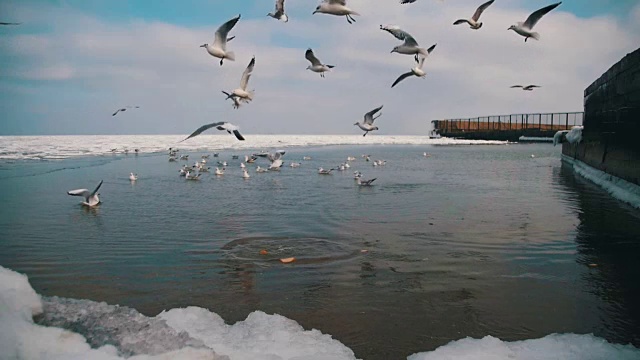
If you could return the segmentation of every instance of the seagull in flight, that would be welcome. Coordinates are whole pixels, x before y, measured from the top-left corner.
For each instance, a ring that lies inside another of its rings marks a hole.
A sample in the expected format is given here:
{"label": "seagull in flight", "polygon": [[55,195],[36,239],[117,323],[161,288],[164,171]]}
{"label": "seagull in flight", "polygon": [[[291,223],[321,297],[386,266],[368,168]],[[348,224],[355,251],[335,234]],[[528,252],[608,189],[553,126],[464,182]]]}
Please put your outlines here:
{"label": "seagull in flight", "polygon": [[347,18],[347,22],[350,24],[357,21],[351,15],[360,15],[360,14],[347,7],[346,4],[347,0],[323,0],[323,2],[316,7],[315,11],[311,14],[321,13],[334,15],[339,16],[344,16]]}
{"label": "seagull in flight", "polygon": [[238,16],[228,21],[219,27],[216,32],[214,42],[212,45],[206,44],[206,43],[200,46],[205,48],[210,55],[220,59],[220,66],[222,66],[225,59],[227,59],[231,61],[235,61],[235,56],[234,52],[226,50],[226,46],[227,42],[232,40],[236,36],[227,38],[228,33],[229,33],[240,19],[241,15]]}
{"label": "seagull in flight", "polygon": [[420,48],[416,40],[407,32],[394,25],[380,25],[380,29],[388,32],[398,39],[405,42],[401,45],[394,47],[391,53],[396,53],[410,55],[415,55],[416,62],[419,62],[419,55],[426,57],[431,52],[423,48]]}
{"label": "seagull in flight", "polygon": [[378,130],[378,126],[373,126],[373,121],[382,115],[381,113],[374,117],[374,114],[381,110],[383,106],[381,106],[368,112],[364,115],[364,119],[363,123],[357,122],[354,124],[366,132],[363,135],[363,137],[367,135],[367,133],[371,131]]}
{"label": "seagull in flight", "polygon": [[97,193],[103,182],[102,179],[95,189],[91,192],[87,189],[81,189],[71,190],[67,192],[68,195],[75,196],[80,196],[84,197],[85,201],[80,204],[91,207],[98,205],[100,201]]}
{"label": "seagull in flight", "polygon": [[552,4],[538,10],[529,15],[525,22],[519,22],[515,25],[510,26],[507,30],[514,30],[518,34],[525,37],[525,43],[529,38],[533,38],[537,40],[541,39],[539,33],[531,31],[533,28],[540,19],[546,14],[560,5],[563,2],[557,2],[559,3]]}
{"label": "seagull in flight", "polygon": [[128,109],[135,108],[140,108],[140,106],[128,106],[121,108],[115,111],[112,115],[112,116],[116,116],[119,112],[124,112]]}
{"label": "seagull in flight", "polygon": [[20,25],[23,23],[19,23],[5,22],[0,22],[0,25],[9,26]]}
{"label": "seagull in flight", "polygon": [[455,21],[452,25],[457,25],[465,23],[469,24],[471,29],[477,30],[481,28],[483,23],[478,21],[481,15],[495,0],[491,0],[484,3],[477,8],[474,14],[471,19],[460,19]]}
{"label": "seagull in flight", "polygon": [[[227,94],[227,99],[232,98],[238,98],[245,102],[250,102],[253,98],[254,91],[247,91],[246,89],[253,70],[255,65],[255,56],[254,56],[243,73],[241,78],[240,87],[234,90],[231,94]],[[236,109],[239,107],[239,103],[234,101],[234,106]]]}
{"label": "seagull in flight", "polygon": [[306,69],[320,74],[323,79],[325,77],[324,73],[335,67],[334,65],[328,65],[322,64],[318,58],[314,55],[313,50],[310,48],[305,51],[305,58],[312,63]]}
{"label": "seagull in flight", "polygon": [[240,133],[238,127],[230,123],[226,122],[217,122],[215,123],[207,124],[202,126],[197,129],[191,134],[186,138],[180,141],[181,142],[185,141],[200,134],[205,131],[209,129],[214,127],[219,130],[223,131],[227,131],[229,134],[233,134],[239,140],[244,141],[245,139]]}
{"label": "seagull in flight", "polygon": [[226,99],[230,99],[234,102],[233,103],[232,105],[234,109],[238,109],[241,105],[241,102],[247,102],[240,98],[235,96],[234,97],[232,93],[225,92],[227,91],[222,91],[223,94],[227,96]]}
{"label": "seagull in flight", "polygon": [[[413,75],[414,76],[420,77],[424,79],[426,75],[426,71],[422,70],[426,57],[421,57],[419,62],[417,66],[411,69],[411,71],[403,74],[397,78],[391,86],[392,88],[400,82],[408,77]],[[428,53],[432,52],[436,45],[434,45],[428,49]]]}
{"label": "seagull in flight", "polygon": [[276,12],[267,14],[267,16],[269,16],[275,19],[280,20],[284,22],[288,22],[288,17],[285,13],[284,8],[284,1],[286,0],[276,0],[275,7],[275,11]]}
{"label": "seagull in flight", "polygon": [[538,88],[542,86],[534,85],[528,85],[524,86],[520,85],[514,85],[510,87],[513,88],[522,88],[522,90],[527,91],[533,91],[534,88]]}

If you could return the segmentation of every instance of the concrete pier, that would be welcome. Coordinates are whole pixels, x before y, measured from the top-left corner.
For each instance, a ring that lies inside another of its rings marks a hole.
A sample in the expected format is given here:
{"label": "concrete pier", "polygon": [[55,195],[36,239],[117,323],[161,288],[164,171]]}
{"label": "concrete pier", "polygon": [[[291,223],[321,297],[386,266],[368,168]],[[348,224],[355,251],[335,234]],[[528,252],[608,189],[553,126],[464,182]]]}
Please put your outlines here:
{"label": "concrete pier", "polygon": [[584,91],[584,128],[582,134],[582,141],[578,144],[563,143],[563,156],[579,161],[593,168],[640,186],[640,49],[636,49],[614,65]]}

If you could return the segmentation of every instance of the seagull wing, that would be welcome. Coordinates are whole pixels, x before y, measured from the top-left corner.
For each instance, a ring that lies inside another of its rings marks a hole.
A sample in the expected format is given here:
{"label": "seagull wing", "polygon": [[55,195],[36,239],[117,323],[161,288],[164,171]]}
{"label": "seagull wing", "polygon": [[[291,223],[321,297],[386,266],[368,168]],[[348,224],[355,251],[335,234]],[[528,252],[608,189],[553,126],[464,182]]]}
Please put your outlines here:
{"label": "seagull wing", "polygon": [[398,77],[392,85],[392,88],[400,82],[408,77],[413,75],[413,72],[407,72]]}
{"label": "seagull wing", "polygon": [[560,2],[553,4],[540,9],[532,13],[526,20],[523,24],[523,26],[529,29],[533,29],[533,28],[540,19],[546,14],[561,4],[563,2]]}
{"label": "seagull wing", "polygon": [[346,0],[326,0],[324,1],[330,4],[336,4],[344,6],[346,6]]}
{"label": "seagull wing", "polygon": [[18,23],[4,22],[0,22],[0,25],[19,25],[22,23]]}
{"label": "seagull wing", "polygon": [[215,127],[219,130],[226,130],[229,134],[233,133],[233,134],[237,139],[242,141],[246,139],[241,135],[239,131],[239,127],[235,125],[228,122],[225,122],[218,125]]}
{"label": "seagull wing", "polygon": [[400,0],[401,5],[402,4],[406,4],[413,3],[417,0]]}
{"label": "seagull wing", "polygon": [[535,88],[539,88],[541,86],[535,85],[528,85],[524,87],[523,88],[523,89],[528,90]]}
{"label": "seagull wing", "polygon": [[428,54],[429,54],[434,50],[437,45],[438,44],[435,44],[433,45],[427,49]]}
{"label": "seagull wing", "polygon": [[180,141],[181,142],[182,142],[196,136],[209,129],[213,127],[215,127],[220,126],[224,124],[224,122],[217,122],[215,123],[207,124],[200,127],[191,134],[186,138]]}
{"label": "seagull wing", "polygon": [[128,109],[124,108],[120,108],[122,109],[119,109],[111,115],[114,116],[120,112],[124,112]]}
{"label": "seagull wing", "polygon": [[284,0],[276,0],[275,8],[276,12],[276,14],[279,14],[284,13]]}
{"label": "seagull wing", "polygon": [[254,56],[247,67],[243,73],[241,80],[240,87],[244,90],[246,90],[247,85],[255,65],[255,56]]}
{"label": "seagull wing", "polygon": [[374,109],[364,115],[364,123],[372,125],[375,119],[373,118],[374,114],[375,114],[382,109],[383,105],[379,107]]}
{"label": "seagull wing", "polygon": [[[420,69],[422,69],[424,65],[426,58],[427,57],[423,56],[419,58],[419,62],[417,67]],[[436,45],[434,45],[428,49],[428,54],[430,54],[432,52]]]}
{"label": "seagull wing", "polygon": [[477,22],[479,19],[484,10],[485,10],[496,0],[490,0],[483,4],[478,7],[476,11],[472,17],[473,20]]}
{"label": "seagull wing", "polygon": [[514,85],[509,88],[523,88],[523,86],[521,85]]}
{"label": "seagull wing", "polygon": [[305,58],[309,61],[311,62],[312,66],[315,66],[322,65],[319,59],[314,55],[313,50],[309,48],[305,53]]}
{"label": "seagull wing", "polygon": [[456,20],[453,24],[453,25],[457,25],[465,23],[469,23],[470,24],[469,20],[465,19],[458,19],[460,20]]}
{"label": "seagull wing", "polygon": [[232,131],[236,138],[241,141],[244,141],[245,139],[240,133],[238,130],[234,130]]}
{"label": "seagull wing", "polygon": [[397,26],[392,25],[386,26],[381,25],[380,28],[381,29],[388,32],[398,39],[404,41],[404,45],[409,46],[418,46],[417,41],[407,32],[401,29]]}
{"label": "seagull wing", "polygon": [[228,21],[219,27],[215,33],[214,46],[217,46],[224,50],[226,49],[227,35],[240,19],[241,15],[238,16]]}
{"label": "seagull wing", "polygon": [[81,196],[85,198],[86,199],[91,196],[91,192],[87,189],[77,189],[75,190],[71,190],[67,192],[68,195],[77,196]]}
{"label": "seagull wing", "polygon": [[90,196],[94,196],[98,191],[103,183],[103,180],[100,181],[100,182],[94,190],[94,191],[90,193]]}

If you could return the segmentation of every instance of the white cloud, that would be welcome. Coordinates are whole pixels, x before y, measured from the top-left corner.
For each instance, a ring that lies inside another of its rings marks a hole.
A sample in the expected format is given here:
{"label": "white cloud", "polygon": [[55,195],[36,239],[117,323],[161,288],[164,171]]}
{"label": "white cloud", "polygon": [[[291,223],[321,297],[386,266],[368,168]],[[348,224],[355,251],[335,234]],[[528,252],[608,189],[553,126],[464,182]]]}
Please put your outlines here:
{"label": "white cloud", "polygon": [[[358,133],[352,124],[371,108],[384,104],[383,115],[379,120],[380,134],[427,134],[432,119],[523,112],[568,111],[581,110],[583,89],[615,62],[638,45],[639,36],[618,19],[611,17],[582,19],[556,8],[535,27],[541,34],[541,40],[524,43],[523,38],[508,30],[508,26],[525,18],[533,10],[514,1],[506,7],[494,5],[483,14],[484,27],[478,31],[451,25],[454,19],[472,14],[476,6],[462,3],[426,1],[403,7],[395,1],[352,0],[349,5],[363,14],[350,26],[344,18],[322,15],[307,16],[312,11],[305,7],[289,7],[291,22],[284,24],[269,18],[241,19],[232,34],[238,37],[228,45],[237,53],[237,62],[228,62],[222,67],[198,45],[211,41],[217,24],[204,28],[189,28],[163,23],[138,20],[125,23],[111,24],[73,10],[51,7],[38,13],[23,5],[22,12],[49,23],[53,32],[33,35],[4,35],[0,40],[0,49],[11,58],[10,66],[0,70],[1,77],[67,81],[93,97],[91,102],[67,108],[68,97],[59,103],[60,109],[46,121],[85,126],[88,132],[127,133],[186,133],[206,121],[225,120],[240,123],[244,133]],[[424,47],[439,43],[426,65],[427,79],[409,78],[394,88],[389,88],[394,79],[414,65],[411,57],[388,53],[399,41],[378,28],[380,24],[397,24],[413,34]],[[219,91],[234,89],[252,55],[256,55],[256,68],[249,86],[257,90],[254,102],[235,111]],[[310,45],[323,62],[335,64],[336,68],[323,79],[307,70],[304,52]],[[116,120],[110,118],[110,111],[121,104],[142,104],[144,110]],[[517,83],[537,83],[543,86],[539,91],[527,92],[513,90],[508,87]],[[629,19],[640,16],[640,6]]]}

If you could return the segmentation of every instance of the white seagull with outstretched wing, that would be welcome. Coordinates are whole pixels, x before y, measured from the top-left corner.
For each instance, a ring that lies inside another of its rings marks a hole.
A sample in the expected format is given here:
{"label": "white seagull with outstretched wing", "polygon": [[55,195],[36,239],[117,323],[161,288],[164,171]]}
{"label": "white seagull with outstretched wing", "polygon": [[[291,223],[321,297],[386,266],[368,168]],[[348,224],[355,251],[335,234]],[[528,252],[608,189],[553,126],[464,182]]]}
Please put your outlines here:
{"label": "white seagull with outstretched wing", "polygon": [[236,36],[227,38],[228,34],[233,28],[240,19],[241,15],[238,16],[228,21],[219,27],[216,32],[213,44],[204,44],[200,46],[205,48],[210,55],[221,59],[220,64],[222,67],[224,59],[227,59],[231,61],[235,61],[235,56],[234,52],[226,50],[226,46],[227,42],[232,40]]}
{"label": "white seagull with outstretched wing", "polygon": [[71,190],[67,192],[68,195],[75,196],[80,196],[84,197],[85,201],[80,204],[91,207],[98,205],[100,202],[98,191],[103,183],[102,179],[95,189],[91,192],[87,189],[81,189]]}
{"label": "white seagull with outstretched wing", "polygon": [[540,9],[534,12],[523,22],[519,22],[515,25],[510,26],[507,30],[514,30],[518,34],[526,38],[524,39],[525,43],[529,38],[534,38],[535,40],[539,40],[540,36],[538,32],[533,32],[533,28],[542,17],[549,12],[559,6],[563,2],[559,2]]}

